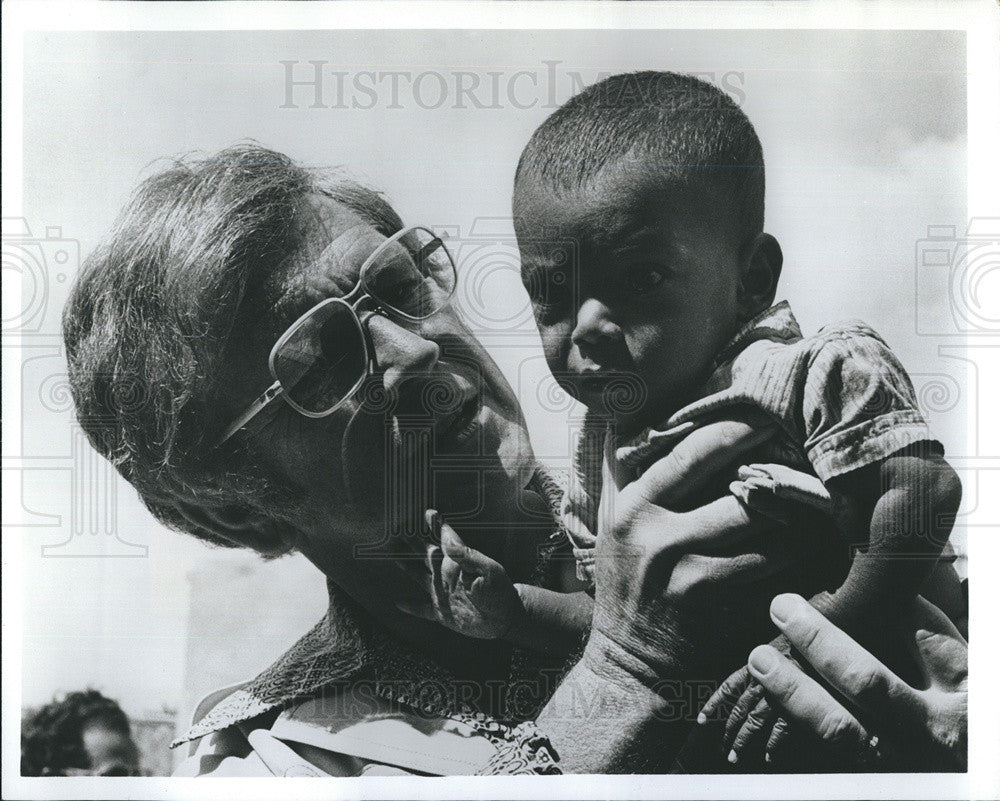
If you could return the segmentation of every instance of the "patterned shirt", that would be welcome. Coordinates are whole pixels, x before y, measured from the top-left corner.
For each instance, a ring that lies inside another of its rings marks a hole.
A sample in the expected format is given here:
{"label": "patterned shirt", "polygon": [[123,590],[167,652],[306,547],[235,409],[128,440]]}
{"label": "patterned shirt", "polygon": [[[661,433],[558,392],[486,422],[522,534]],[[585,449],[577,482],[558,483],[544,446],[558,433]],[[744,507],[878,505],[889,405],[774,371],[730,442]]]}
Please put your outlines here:
{"label": "patterned shirt", "polygon": [[[620,443],[607,423],[588,414],[577,447],[570,484],[561,508],[562,522],[573,543],[580,579],[593,582],[593,557],[600,507],[603,466],[615,471],[622,481],[634,480],[694,428],[734,407],[753,408],[778,425],[778,434],[751,454],[755,462],[782,465],[817,476],[822,482],[878,462],[906,446],[923,440],[937,443],[917,407],[915,392],[903,366],[876,332],[859,320],[825,327],[812,336],[804,338],[787,302],[781,302],[747,323],[716,358],[712,373],[695,400],[677,411],[660,426]],[[816,498],[824,489],[804,484],[785,493],[790,497]]]}

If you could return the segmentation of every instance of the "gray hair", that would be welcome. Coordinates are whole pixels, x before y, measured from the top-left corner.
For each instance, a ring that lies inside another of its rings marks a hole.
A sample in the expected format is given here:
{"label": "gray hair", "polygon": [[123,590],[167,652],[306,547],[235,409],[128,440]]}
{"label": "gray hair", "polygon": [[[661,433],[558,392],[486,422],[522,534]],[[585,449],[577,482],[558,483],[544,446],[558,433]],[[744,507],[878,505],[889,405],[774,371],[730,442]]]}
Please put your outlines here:
{"label": "gray hair", "polygon": [[[222,361],[233,336],[234,321],[266,310],[246,308],[266,302],[260,290],[300,247],[295,214],[309,194],[324,194],[358,213],[387,237],[403,226],[398,216],[380,194],[340,177],[302,167],[285,156],[254,144],[241,144],[205,158],[184,157],[140,184],[106,238],[86,260],[64,311],[63,326],[72,392],[78,419],[93,446],[135,487],[146,506],[163,524],[224,547],[249,547],[271,557],[289,551],[295,539],[286,505],[290,489],[277,484],[245,445],[214,450]],[[213,510],[245,509],[266,522],[234,539],[232,527],[213,525]],[[192,507],[209,513],[191,515]]]}

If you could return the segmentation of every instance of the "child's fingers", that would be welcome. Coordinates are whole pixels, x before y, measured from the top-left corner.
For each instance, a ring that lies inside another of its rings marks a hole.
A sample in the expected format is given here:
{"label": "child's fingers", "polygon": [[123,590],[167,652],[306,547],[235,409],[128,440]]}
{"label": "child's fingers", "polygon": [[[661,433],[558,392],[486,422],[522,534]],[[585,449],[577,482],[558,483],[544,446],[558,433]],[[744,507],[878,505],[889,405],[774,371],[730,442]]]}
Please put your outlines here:
{"label": "child's fingers", "polygon": [[728,677],[713,694],[706,703],[697,717],[699,725],[722,716],[724,710],[733,708],[743,692],[750,678],[748,669],[744,667]]}
{"label": "child's fingers", "polygon": [[464,544],[455,530],[449,524],[441,522],[441,541],[444,554],[456,563],[462,570],[483,576],[502,568],[498,563],[480,552]]}
{"label": "child's fingers", "polygon": [[723,741],[725,746],[731,749],[738,733],[745,723],[750,714],[763,697],[763,688],[752,679],[737,702],[726,723]]}
{"label": "child's fingers", "polygon": [[787,752],[787,746],[791,739],[789,736],[789,723],[784,717],[778,717],[772,729],[767,743],[765,747],[765,761],[770,763],[779,764],[784,761],[784,757]]}
{"label": "child's fingers", "polygon": [[[752,754],[756,751],[758,755],[764,752],[763,742],[764,738],[771,729],[778,716],[777,712],[769,705],[766,698],[762,698],[750,712],[736,736],[733,743],[730,757],[734,755],[738,758],[742,758],[746,754]],[[732,763],[738,760],[730,758]]]}
{"label": "child's fingers", "polygon": [[729,488],[730,493],[741,500],[749,507],[757,512],[781,523],[787,523],[790,519],[788,502],[783,502],[776,497],[773,492],[759,488],[749,481],[735,481],[730,483]]}
{"label": "child's fingers", "polygon": [[437,510],[431,509],[425,510],[424,518],[427,529],[427,534],[428,538],[432,544],[440,544],[441,538],[442,519]]}
{"label": "child's fingers", "polygon": [[[836,751],[858,751],[871,737],[860,722],[831,696],[817,681],[807,674],[794,662],[785,658],[769,644],[756,647],[751,653],[748,661],[756,678],[764,683],[770,699],[798,724],[796,728],[810,732]],[[772,753],[772,759],[788,751],[776,747]]]}
{"label": "child's fingers", "polygon": [[489,600],[489,589],[487,579],[481,576],[474,576],[471,581],[467,581],[467,577],[463,574],[463,580],[466,580],[466,588],[470,599],[477,607],[483,603]]}

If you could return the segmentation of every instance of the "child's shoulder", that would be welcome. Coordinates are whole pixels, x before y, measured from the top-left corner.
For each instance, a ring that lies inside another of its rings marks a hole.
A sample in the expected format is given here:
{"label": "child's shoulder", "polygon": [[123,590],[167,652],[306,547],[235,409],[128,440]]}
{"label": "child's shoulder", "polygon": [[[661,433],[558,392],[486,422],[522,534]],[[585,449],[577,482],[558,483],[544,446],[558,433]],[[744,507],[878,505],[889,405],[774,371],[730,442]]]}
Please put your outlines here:
{"label": "child's shoulder", "polygon": [[815,334],[804,338],[803,342],[815,346],[821,346],[830,342],[860,340],[858,341],[874,340],[884,347],[888,347],[884,339],[867,323],[859,319],[851,319],[822,326]]}
{"label": "child's shoulder", "polygon": [[805,370],[819,363],[825,363],[831,360],[838,361],[851,357],[878,363],[886,359],[894,359],[891,349],[879,333],[867,323],[858,319],[850,319],[823,326],[812,334],[783,339],[767,337],[750,343],[734,360],[735,371],[753,373],[760,370]]}
{"label": "child's shoulder", "polygon": [[811,369],[838,368],[849,361],[857,369],[867,368],[881,371],[890,368],[902,370],[898,363],[898,359],[886,341],[877,331],[864,321],[853,319],[822,326],[816,333],[804,338],[800,345]]}
{"label": "child's shoulder", "polygon": [[782,342],[771,340],[751,343],[733,362],[727,375],[719,378],[735,387],[758,386],[769,388],[780,387],[783,394],[795,394],[795,388],[825,386],[833,375],[840,383],[851,377],[882,375],[885,380],[905,382],[906,373],[897,356],[877,331],[862,320],[846,320],[821,327],[816,333]]}

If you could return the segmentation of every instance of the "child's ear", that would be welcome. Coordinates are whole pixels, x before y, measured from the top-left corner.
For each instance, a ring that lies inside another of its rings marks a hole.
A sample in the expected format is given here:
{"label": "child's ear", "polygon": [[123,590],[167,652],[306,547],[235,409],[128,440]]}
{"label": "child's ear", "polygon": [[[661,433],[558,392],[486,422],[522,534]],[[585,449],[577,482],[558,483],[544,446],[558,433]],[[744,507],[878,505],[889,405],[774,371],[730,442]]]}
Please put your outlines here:
{"label": "child's ear", "polygon": [[740,260],[740,275],[739,298],[742,309],[748,317],[755,315],[771,306],[774,300],[783,262],[783,255],[779,244],[774,237],[766,233],[760,233],[743,247]]}

